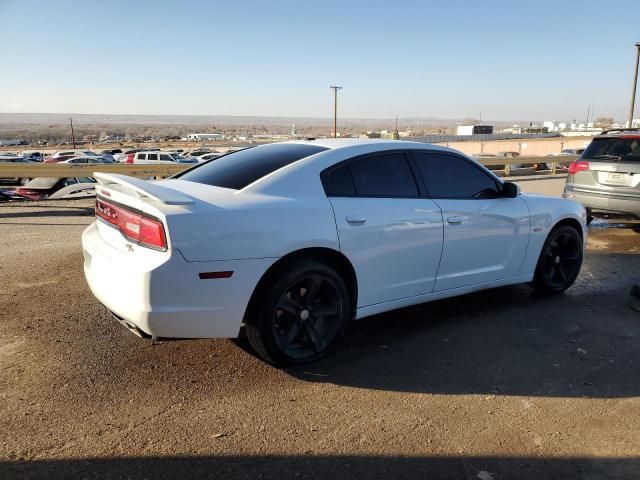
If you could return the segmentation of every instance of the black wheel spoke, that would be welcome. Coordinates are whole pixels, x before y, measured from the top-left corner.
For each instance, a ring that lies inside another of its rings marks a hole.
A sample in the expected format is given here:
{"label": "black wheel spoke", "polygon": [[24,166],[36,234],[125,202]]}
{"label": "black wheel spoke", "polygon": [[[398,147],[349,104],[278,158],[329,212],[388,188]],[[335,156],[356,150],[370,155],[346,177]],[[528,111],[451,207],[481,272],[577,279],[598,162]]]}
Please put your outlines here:
{"label": "black wheel spoke", "polygon": [[302,310],[302,306],[297,302],[288,296],[286,295],[282,297],[277,305],[277,309],[282,310],[290,314],[297,316],[300,311]]}
{"label": "black wheel spoke", "polygon": [[571,255],[566,255],[561,257],[561,261],[577,261],[579,258],[577,254],[569,254]]}
{"label": "black wheel spoke", "polygon": [[302,325],[299,321],[294,321],[288,333],[287,338],[287,342],[290,346],[291,345],[295,342],[296,338],[299,336]]}
{"label": "black wheel spoke", "polygon": [[306,290],[304,297],[304,300],[308,306],[309,305],[313,304],[318,297],[323,279],[317,276],[313,276],[310,280],[310,284]]}
{"label": "black wheel spoke", "polygon": [[312,311],[314,317],[321,318],[328,316],[334,315],[338,314],[339,310],[339,305],[335,302],[333,303],[323,304],[315,306]]}
{"label": "black wheel spoke", "polygon": [[560,264],[556,265],[556,270],[561,278],[562,280],[562,282],[566,282],[568,277],[567,276],[563,266],[561,265],[563,264]]}
{"label": "black wheel spoke", "polygon": [[317,352],[321,350],[323,345],[322,340],[315,327],[312,322],[307,322],[304,326],[305,331],[311,343],[311,345],[314,351]]}

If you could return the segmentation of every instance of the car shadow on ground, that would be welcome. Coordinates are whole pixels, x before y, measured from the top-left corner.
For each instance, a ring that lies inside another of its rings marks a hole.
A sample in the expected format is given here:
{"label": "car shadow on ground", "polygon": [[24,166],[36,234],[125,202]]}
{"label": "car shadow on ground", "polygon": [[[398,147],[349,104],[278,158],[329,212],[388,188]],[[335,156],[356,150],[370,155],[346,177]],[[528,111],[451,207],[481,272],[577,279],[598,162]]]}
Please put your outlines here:
{"label": "car shadow on ground", "polygon": [[541,480],[563,478],[594,478],[637,479],[640,474],[640,459],[635,457],[613,458],[571,457],[567,458],[486,456],[400,456],[360,455],[325,456],[315,455],[220,456],[160,456],[112,458],[93,458],[0,462],[0,477],[9,479],[124,478],[130,479],[199,478],[234,479],[238,478],[283,479],[295,478],[308,479],[344,479],[361,478],[374,479],[430,478],[445,479],[491,479],[512,478]]}
{"label": "car shadow on ground", "polygon": [[634,271],[640,276],[640,255],[590,254],[612,264],[613,273],[590,268],[583,273],[585,277],[565,294],[546,296],[537,294],[526,285],[494,289],[390,312],[353,323],[347,336],[339,349],[327,358],[309,365],[287,369],[290,375],[309,382],[322,382],[368,389],[440,394],[494,394],[536,396],[612,398],[640,396],[640,315],[629,307],[629,288],[638,278],[631,278],[627,272]]}

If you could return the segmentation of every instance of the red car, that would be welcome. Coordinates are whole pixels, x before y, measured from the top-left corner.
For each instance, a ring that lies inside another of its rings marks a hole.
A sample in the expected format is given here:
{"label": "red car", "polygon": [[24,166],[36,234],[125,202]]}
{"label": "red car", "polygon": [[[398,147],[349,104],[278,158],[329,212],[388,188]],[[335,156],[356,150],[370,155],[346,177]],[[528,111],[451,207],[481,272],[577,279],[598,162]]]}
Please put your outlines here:
{"label": "red car", "polygon": [[95,179],[87,177],[54,178],[50,177],[40,177],[32,180],[21,187],[15,189],[14,194],[18,196],[33,200],[72,198],[80,198],[95,195]]}

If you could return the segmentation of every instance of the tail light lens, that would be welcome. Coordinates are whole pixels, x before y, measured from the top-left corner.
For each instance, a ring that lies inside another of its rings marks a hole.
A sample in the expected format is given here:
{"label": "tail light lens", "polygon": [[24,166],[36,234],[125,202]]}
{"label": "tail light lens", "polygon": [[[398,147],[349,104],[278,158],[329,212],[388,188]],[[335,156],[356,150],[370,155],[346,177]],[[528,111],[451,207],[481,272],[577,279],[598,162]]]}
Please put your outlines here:
{"label": "tail light lens", "polygon": [[133,163],[135,154],[128,154],[127,158],[126,163]]}
{"label": "tail light lens", "polygon": [[100,198],[96,198],[96,216],[102,219],[116,228],[130,241],[143,246],[164,251],[168,248],[163,224],[156,219],[141,213],[129,210],[114,203],[106,201]]}
{"label": "tail light lens", "polygon": [[568,169],[568,173],[572,175],[576,173],[581,171],[585,171],[589,170],[589,162],[585,161],[577,160],[579,161],[575,161],[570,164]]}

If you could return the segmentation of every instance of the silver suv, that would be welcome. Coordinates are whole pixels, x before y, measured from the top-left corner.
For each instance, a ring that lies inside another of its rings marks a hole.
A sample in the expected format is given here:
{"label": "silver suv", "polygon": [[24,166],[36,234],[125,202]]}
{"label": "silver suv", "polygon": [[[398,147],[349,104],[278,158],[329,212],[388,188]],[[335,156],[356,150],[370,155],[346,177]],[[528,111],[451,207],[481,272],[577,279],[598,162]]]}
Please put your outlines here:
{"label": "silver suv", "polygon": [[589,223],[594,216],[620,216],[640,219],[640,129],[617,129],[606,131],[594,138],[580,157],[569,166],[563,197],[573,199],[582,203],[587,210]]}

